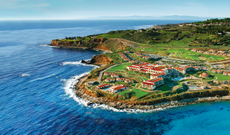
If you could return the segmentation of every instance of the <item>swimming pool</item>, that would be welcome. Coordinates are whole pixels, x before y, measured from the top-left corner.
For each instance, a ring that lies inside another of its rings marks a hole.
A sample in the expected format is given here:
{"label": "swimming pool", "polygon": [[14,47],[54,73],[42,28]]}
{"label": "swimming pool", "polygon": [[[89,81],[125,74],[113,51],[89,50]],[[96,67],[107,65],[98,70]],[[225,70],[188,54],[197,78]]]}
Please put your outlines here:
{"label": "swimming pool", "polygon": [[102,90],[104,90],[105,91],[111,88],[109,87]]}
{"label": "swimming pool", "polygon": [[185,78],[183,77],[176,77],[178,78],[173,78],[170,80],[175,81],[179,81]]}
{"label": "swimming pool", "polygon": [[198,87],[196,86],[191,86],[188,88],[193,89],[198,89]]}

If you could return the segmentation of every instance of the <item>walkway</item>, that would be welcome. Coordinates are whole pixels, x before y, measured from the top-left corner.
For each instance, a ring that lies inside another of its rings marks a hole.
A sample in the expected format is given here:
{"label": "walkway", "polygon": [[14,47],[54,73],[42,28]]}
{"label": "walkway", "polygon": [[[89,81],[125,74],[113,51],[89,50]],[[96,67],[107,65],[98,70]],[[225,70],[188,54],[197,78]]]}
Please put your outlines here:
{"label": "walkway", "polygon": [[99,84],[101,81],[102,76],[104,72],[113,67],[117,66],[119,64],[115,64],[115,65],[109,67],[100,72],[98,79]]}

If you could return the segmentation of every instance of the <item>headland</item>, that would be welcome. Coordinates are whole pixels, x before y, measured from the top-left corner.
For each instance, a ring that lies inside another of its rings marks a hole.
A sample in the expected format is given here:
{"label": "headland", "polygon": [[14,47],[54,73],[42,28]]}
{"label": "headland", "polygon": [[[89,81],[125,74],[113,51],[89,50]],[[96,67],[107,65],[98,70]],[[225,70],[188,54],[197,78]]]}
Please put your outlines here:
{"label": "headland", "polygon": [[205,102],[224,101],[230,100],[229,91],[230,93],[230,46],[230,18],[224,19],[215,19],[199,22],[176,24],[160,25],[145,29],[133,30],[113,31],[103,34],[84,36],[86,37],[70,37],[63,39],[56,39],[51,42],[52,46],[72,48],[96,50],[101,50],[107,52],[104,54],[96,55],[89,61],[84,63],[99,65],[100,67],[91,71],[89,74],[81,78],[73,88],[77,97],[87,100],[86,104],[90,106],[94,104],[98,105],[103,104],[118,109],[130,109],[149,110],[193,104]]}

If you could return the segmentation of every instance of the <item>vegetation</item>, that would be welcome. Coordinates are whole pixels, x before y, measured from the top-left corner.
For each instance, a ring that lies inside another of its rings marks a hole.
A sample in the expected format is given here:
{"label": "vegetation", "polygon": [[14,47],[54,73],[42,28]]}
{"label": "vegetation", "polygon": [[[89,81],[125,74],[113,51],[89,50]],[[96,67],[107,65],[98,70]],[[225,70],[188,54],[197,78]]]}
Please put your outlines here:
{"label": "vegetation", "polygon": [[[99,68],[91,71],[86,82],[89,80],[97,80],[100,73],[110,66],[117,65],[107,70],[106,72],[110,72],[118,74],[122,78],[131,80],[119,81],[111,80],[105,78],[112,78],[110,75],[102,76],[101,84],[104,84],[110,81],[109,85],[123,85],[128,86],[128,90],[125,90],[117,94],[113,94],[96,88],[96,86],[90,87],[86,87],[85,93],[97,97],[103,98],[109,101],[114,101],[125,102],[128,104],[153,104],[167,101],[189,99],[189,98],[222,95],[228,95],[230,88],[218,88],[212,89],[214,86],[207,90],[198,91],[194,92],[188,91],[189,87],[196,84],[209,84],[214,80],[221,81],[230,80],[230,77],[222,74],[216,74],[208,72],[211,76],[204,78],[198,76],[205,71],[196,71],[192,70],[188,73],[180,76],[189,77],[194,76],[199,78],[195,81],[191,78],[188,80],[183,80],[174,82],[169,79],[164,79],[165,85],[158,87],[158,85],[156,90],[152,91],[146,88],[141,87],[141,82],[149,80],[150,75],[146,74],[144,70],[140,72],[134,71],[129,71],[125,68],[131,64],[128,62],[141,63],[145,62],[152,63],[157,63],[158,55],[165,56],[168,57],[162,57],[162,61],[168,62],[167,67],[179,67],[183,65],[191,65],[195,66],[202,65],[209,66],[205,62],[216,61],[220,61],[229,59],[229,56],[220,55],[213,53],[205,53],[207,54],[191,51],[195,48],[203,51],[207,51],[211,48],[214,49],[223,50],[230,54],[230,24],[229,26],[230,18],[224,19],[213,19],[202,22],[198,22],[187,24],[182,24],[164,25],[148,29],[132,30],[126,30],[112,31],[107,33],[82,37],[67,37],[64,39],[60,39],[54,40],[70,46],[87,48],[92,49],[101,49],[111,51],[110,53],[98,55],[90,62],[103,65]],[[151,56],[153,59],[149,59],[142,56]],[[123,52],[126,56],[121,56]],[[120,56],[118,52],[122,52]],[[178,76],[174,74],[173,77]],[[188,81],[191,84],[187,84]]]}

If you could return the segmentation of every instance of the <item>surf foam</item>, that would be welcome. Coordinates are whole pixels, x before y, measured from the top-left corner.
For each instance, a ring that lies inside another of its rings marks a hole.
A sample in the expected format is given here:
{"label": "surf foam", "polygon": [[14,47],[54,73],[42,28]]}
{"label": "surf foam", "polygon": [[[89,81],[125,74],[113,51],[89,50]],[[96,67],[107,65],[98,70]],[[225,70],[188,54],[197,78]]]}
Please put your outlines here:
{"label": "surf foam", "polygon": [[87,104],[91,102],[87,100],[76,96],[75,92],[74,87],[77,83],[81,77],[88,75],[91,72],[85,72],[87,73],[83,73],[79,75],[75,76],[70,79],[69,79],[66,81],[64,89],[67,95],[69,95],[69,98],[73,98],[74,100],[80,104],[84,105],[86,107],[90,107],[90,106],[94,108],[99,108],[109,110],[111,110],[115,112],[119,112],[136,113],[148,113],[152,112],[161,111],[169,108],[178,107],[176,106],[170,106],[162,108],[158,108],[149,110],[133,109],[119,109],[112,107],[109,106],[104,104],[98,104],[94,103],[90,105]]}
{"label": "surf foam", "polygon": [[[79,65],[88,66],[92,66],[98,68],[100,67],[92,64],[81,63],[83,62],[79,61],[76,61],[74,62],[62,62],[61,65]],[[88,61],[91,59],[88,59],[84,61]]]}

